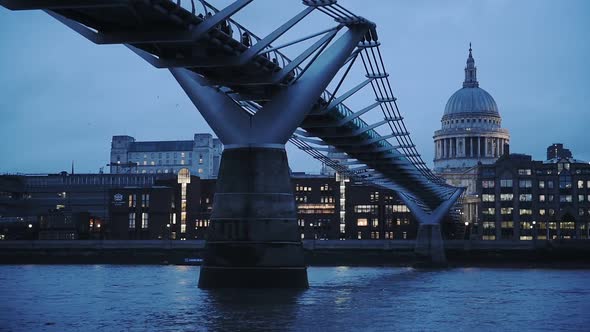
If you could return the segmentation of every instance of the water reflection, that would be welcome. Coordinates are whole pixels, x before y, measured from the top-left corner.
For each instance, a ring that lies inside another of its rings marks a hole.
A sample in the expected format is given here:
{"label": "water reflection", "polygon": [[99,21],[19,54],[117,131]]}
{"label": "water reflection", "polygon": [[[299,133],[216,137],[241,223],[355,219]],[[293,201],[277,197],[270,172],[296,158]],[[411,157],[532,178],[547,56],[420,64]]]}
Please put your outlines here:
{"label": "water reflection", "polygon": [[249,331],[272,331],[283,330],[295,321],[298,302],[301,296],[306,290],[262,289],[225,289],[221,290],[202,290],[205,299],[202,310],[211,313],[210,318],[204,326],[211,330],[226,331],[244,330]]}
{"label": "water reflection", "polygon": [[590,270],[462,269],[428,270],[407,268],[336,267],[308,268],[310,289],[302,291],[267,289],[251,289],[202,290],[197,287],[199,267],[147,266],[53,266],[0,266],[0,331],[230,331],[285,331],[412,330],[423,331],[488,330],[492,331],[507,330],[586,330],[590,323],[586,308],[590,302],[590,290],[587,286]]}

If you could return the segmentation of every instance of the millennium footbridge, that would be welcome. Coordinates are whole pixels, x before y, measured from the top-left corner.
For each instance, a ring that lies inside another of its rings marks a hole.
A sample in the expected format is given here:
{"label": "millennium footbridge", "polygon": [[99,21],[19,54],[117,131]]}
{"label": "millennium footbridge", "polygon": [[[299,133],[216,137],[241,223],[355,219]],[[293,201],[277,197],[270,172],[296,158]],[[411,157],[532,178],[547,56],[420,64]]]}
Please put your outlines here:
{"label": "millennium footbridge", "polygon": [[[285,148],[288,141],[346,177],[396,191],[420,224],[415,251],[437,265],[445,262],[439,223],[456,202],[464,190],[448,185],[428,168],[417,151],[397,105],[384,64],[376,24],[353,13],[333,0],[304,0],[302,10],[273,31],[260,37],[232,18],[253,0],[237,0],[221,10],[206,1],[191,0],[0,0],[0,4],[11,10],[43,10],[57,20],[96,44],[121,44],[155,67],[168,69],[225,146],[221,163],[199,286],[204,288],[227,287],[307,287],[307,278],[301,242],[298,236],[296,212]],[[283,38],[313,15],[325,21],[326,26],[308,35]],[[360,107],[347,107],[354,98]],[[283,53],[291,49],[291,59]]]}

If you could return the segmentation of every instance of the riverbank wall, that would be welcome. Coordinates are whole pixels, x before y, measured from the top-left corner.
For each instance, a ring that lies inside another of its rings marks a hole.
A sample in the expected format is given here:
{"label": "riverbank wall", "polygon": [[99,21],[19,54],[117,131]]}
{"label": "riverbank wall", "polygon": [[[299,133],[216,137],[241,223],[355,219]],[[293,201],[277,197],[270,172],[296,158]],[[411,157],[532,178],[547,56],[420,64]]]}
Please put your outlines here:
{"label": "riverbank wall", "polygon": [[[204,251],[205,241],[199,240],[176,241],[158,240],[149,240],[119,241],[107,240],[45,241],[0,241],[0,264],[177,264],[198,265]],[[476,267],[519,267],[590,268],[590,241],[584,240],[520,241],[507,241],[451,240],[444,242],[449,266]],[[313,266],[412,266],[415,261],[414,250],[414,241],[378,240],[304,240],[303,244],[307,264]]]}

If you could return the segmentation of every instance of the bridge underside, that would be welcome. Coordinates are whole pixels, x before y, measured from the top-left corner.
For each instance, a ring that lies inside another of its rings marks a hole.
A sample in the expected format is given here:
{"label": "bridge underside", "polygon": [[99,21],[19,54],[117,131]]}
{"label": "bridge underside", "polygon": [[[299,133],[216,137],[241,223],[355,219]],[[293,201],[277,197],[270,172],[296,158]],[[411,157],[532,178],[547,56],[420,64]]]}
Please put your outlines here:
{"label": "bridge underside", "polygon": [[[155,67],[169,69],[225,146],[213,208],[212,221],[199,285],[204,288],[227,287],[307,287],[307,279],[296,219],[296,213],[284,145],[289,140],[314,140],[346,155],[346,159],[363,166],[363,173],[347,168],[348,161],[336,161],[332,165],[349,177],[397,191],[421,224],[437,224],[461,192],[446,185],[426,168],[404,128],[401,115],[387,116],[380,122],[368,124],[359,117],[371,108],[384,106],[397,109],[394,96],[376,96],[373,106],[354,112],[341,103],[358,89],[338,97],[326,91],[328,84],[346,64],[352,65],[359,54],[379,45],[374,24],[345,10],[334,1],[304,0],[305,9],[266,37],[260,39],[230,18],[253,0],[238,0],[219,11],[204,1],[196,2],[205,8],[198,16],[193,0],[189,10],[180,6],[181,1],[157,0],[0,0],[0,5],[15,10],[41,9],[96,44],[123,44]],[[336,21],[337,27],[315,34],[322,37],[291,61],[270,44],[315,9],[325,13]],[[426,227],[428,249],[440,238],[440,227]],[[366,84],[380,81],[383,85],[388,75],[384,72],[367,72]],[[381,135],[374,129],[387,123],[391,129],[391,135]],[[292,135],[298,128],[303,128],[302,136]],[[389,138],[396,138],[400,145],[388,143]],[[347,30],[341,37],[334,38],[340,30]],[[417,252],[432,254],[417,247]]]}

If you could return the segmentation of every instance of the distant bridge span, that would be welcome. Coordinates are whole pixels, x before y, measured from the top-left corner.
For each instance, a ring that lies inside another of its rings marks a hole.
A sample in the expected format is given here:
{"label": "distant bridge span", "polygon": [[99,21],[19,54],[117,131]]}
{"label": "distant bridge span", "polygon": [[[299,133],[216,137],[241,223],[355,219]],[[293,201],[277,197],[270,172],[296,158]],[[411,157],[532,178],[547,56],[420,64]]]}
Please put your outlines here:
{"label": "distant bridge span", "polygon": [[[292,194],[288,181],[288,166],[283,145],[288,141],[334,169],[341,175],[397,191],[421,225],[416,250],[440,264],[445,261],[439,223],[462,193],[462,188],[451,187],[430,171],[416,149],[397,106],[381,54],[376,24],[349,11],[332,0],[303,0],[303,10],[264,37],[259,37],[231,18],[253,0],[238,0],[220,10],[205,1],[135,0],[0,0],[0,5],[13,10],[42,10],[96,44],[123,44],[156,68],[168,68],[225,146],[214,205],[205,261],[201,274],[200,287],[211,287],[267,285],[299,287],[307,285]],[[312,34],[283,42],[280,38],[311,15],[321,15],[329,26]],[[281,50],[294,46],[306,45],[293,59],[286,57]],[[353,110],[344,104],[356,97],[364,101],[363,107]],[[362,92],[371,89],[374,99],[368,102]],[[237,270],[244,282],[231,281]],[[365,75],[356,83],[360,72]]]}

